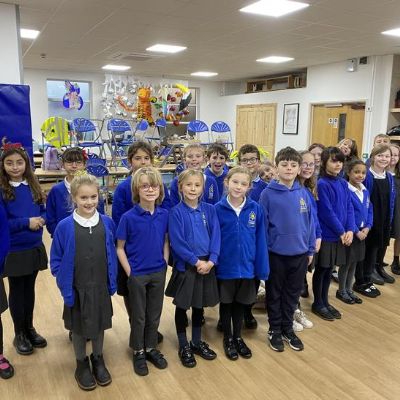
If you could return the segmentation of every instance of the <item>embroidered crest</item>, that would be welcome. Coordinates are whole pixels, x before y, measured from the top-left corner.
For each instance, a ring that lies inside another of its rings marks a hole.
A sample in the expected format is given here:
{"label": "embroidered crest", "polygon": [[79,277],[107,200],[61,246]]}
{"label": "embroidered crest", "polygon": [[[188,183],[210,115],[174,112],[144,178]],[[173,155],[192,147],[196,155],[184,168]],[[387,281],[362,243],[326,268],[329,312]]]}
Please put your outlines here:
{"label": "embroidered crest", "polygon": [[251,211],[249,215],[248,224],[249,227],[255,227],[256,223],[256,213],[253,211]]}
{"label": "embroidered crest", "polygon": [[214,197],[214,187],[212,184],[209,188],[208,197],[209,199],[213,199]]}
{"label": "embroidered crest", "polygon": [[302,198],[300,198],[300,213],[304,212],[308,212],[307,204],[306,203],[304,199]]}

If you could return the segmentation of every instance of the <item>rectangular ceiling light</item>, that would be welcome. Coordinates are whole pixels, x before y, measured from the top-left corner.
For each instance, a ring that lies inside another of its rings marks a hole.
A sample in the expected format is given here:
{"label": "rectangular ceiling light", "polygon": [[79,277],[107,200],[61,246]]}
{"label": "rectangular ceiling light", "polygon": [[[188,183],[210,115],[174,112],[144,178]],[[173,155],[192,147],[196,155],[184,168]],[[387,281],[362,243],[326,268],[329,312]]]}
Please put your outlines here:
{"label": "rectangular ceiling light", "polygon": [[304,8],[309,7],[309,4],[295,1],[283,0],[261,0],[241,9],[238,11],[249,13],[275,17],[280,17],[287,14],[300,10]]}
{"label": "rectangular ceiling light", "polygon": [[387,35],[395,36],[400,37],[400,28],[395,28],[397,29],[392,29],[387,31],[381,32],[382,34]]}
{"label": "rectangular ceiling light", "polygon": [[115,65],[109,64],[104,66],[101,68],[105,70],[120,71],[125,71],[130,69],[132,67],[128,66],[120,65]]}
{"label": "rectangular ceiling light", "polygon": [[195,72],[191,73],[191,76],[205,77],[209,77],[216,76],[219,74],[215,72],[197,71],[199,72]]}
{"label": "rectangular ceiling light", "polygon": [[146,48],[146,51],[156,52],[169,53],[177,53],[182,51],[186,49],[187,47],[171,45],[159,44],[157,44],[150,47]]}
{"label": "rectangular ceiling light", "polygon": [[21,38],[28,39],[36,39],[40,32],[41,31],[29,29],[20,29],[20,34]]}
{"label": "rectangular ceiling light", "polygon": [[270,56],[268,57],[255,60],[258,62],[271,63],[282,63],[294,60],[295,59],[290,57],[274,56]]}

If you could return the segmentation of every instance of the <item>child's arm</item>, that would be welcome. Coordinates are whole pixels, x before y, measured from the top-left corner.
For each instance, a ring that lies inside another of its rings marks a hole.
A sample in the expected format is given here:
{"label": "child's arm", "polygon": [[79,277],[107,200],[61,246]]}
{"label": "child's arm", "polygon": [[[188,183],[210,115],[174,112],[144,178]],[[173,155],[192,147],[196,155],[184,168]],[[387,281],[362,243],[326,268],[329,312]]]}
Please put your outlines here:
{"label": "child's arm", "polygon": [[54,234],[55,229],[57,225],[56,208],[56,201],[55,196],[53,188],[49,193],[47,197],[46,204],[46,225],[47,229],[51,236],[55,235]]}
{"label": "child's arm", "polygon": [[262,280],[267,280],[269,275],[269,262],[267,242],[267,234],[265,230],[265,222],[264,213],[262,208],[260,205],[259,210],[261,211],[257,213],[256,224],[256,256],[254,265],[255,269],[255,275],[257,279]]}
{"label": "child's arm", "polygon": [[217,263],[220,252],[221,240],[221,234],[219,222],[216,212],[215,208],[213,206],[209,208],[210,212],[208,216],[208,220],[210,231],[210,242],[209,257],[209,261],[213,264],[210,268]]}
{"label": "child's arm", "polygon": [[165,237],[163,251],[163,255],[167,265],[168,267],[169,256],[170,250],[170,246],[168,236],[168,234],[166,234]]}
{"label": "child's arm", "polygon": [[63,253],[64,255],[64,250],[62,240],[61,240],[63,236],[59,229],[55,230],[51,246],[50,255],[50,269],[53,276],[57,277],[61,264]]}
{"label": "child's arm", "polygon": [[119,223],[122,216],[125,212],[131,208],[132,204],[128,205],[125,199],[125,198],[121,184],[120,183],[115,190],[113,198],[112,209],[112,219],[117,227]]}
{"label": "child's arm", "polygon": [[117,242],[117,255],[121,265],[123,268],[128,277],[130,276],[131,272],[131,270],[127,256],[124,247],[126,242],[127,241],[118,239]]}

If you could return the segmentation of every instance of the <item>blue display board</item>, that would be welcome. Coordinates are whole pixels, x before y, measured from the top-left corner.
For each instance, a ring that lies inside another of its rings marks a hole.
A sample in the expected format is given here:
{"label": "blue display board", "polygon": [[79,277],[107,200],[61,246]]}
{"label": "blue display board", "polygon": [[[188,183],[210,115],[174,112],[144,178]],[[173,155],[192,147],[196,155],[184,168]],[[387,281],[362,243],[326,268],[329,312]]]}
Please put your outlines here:
{"label": "blue display board", "polygon": [[5,136],[7,141],[8,142],[17,143],[21,143],[33,162],[32,135],[32,131],[30,105],[30,87],[26,85],[20,85],[0,84],[0,142]]}

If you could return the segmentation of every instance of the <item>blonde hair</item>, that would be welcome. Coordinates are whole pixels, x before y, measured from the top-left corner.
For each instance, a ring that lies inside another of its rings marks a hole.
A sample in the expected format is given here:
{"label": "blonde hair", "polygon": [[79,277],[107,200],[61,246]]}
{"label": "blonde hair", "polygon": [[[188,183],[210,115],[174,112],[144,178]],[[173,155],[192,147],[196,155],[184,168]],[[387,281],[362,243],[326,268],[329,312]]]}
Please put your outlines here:
{"label": "blonde hair", "polygon": [[149,184],[154,187],[157,186],[159,187],[159,195],[155,202],[156,205],[160,205],[163,202],[165,194],[164,191],[164,187],[161,175],[158,170],[153,167],[142,167],[137,170],[133,176],[131,183],[131,188],[133,203],[139,203],[140,201],[139,191],[140,187],[140,180],[142,176],[148,176]]}
{"label": "blonde hair", "polygon": [[379,144],[381,145],[376,145],[372,150],[370,156],[371,165],[373,166],[375,161],[374,158],[375,156],[386,152],[387,151],[389,151],[391,155],[392,154],[389,143],[388,145],[384,144]]}
{"label": "blonde hair", "polygon": [[191,143],[184,148],[183,153],[183,159],[185,160],[186,157],[188,152],[191,150],[200,150],[202,153],[204,158],[205,154],[205,150],[203,146],[199,143]]}
{"label": "blonde hair", "polygon": [[190,169],[186,169],[179,175],[178,180],[178,187],[180,192],[182,191],[181,189],[183,184],[185,180],[193,176],[197,176],[201,177],[203,188],[204,190],[204,176],[202,171],[198,170]]}
{"label": "blonde hair", "polygon": [[249,183],[251,187],[252,179],[252,175],[249,169],[245,167],[241,166],[236,166],[229,170],[229,171],[226,177],[225,178],[226,182],[230,182],[229,181],[234,174],[241,173],[247,175],[249,179]]}
{"label": "blonde hair", "polygon": [[71,194],[72,198],[75,198],[80,187],[84,185],[90,186],[92,185],[96,187],[100,199],[99,183],[96,177],[85,172],[81,172],[77,174],[76,174],[73,179],[70,186]]}

